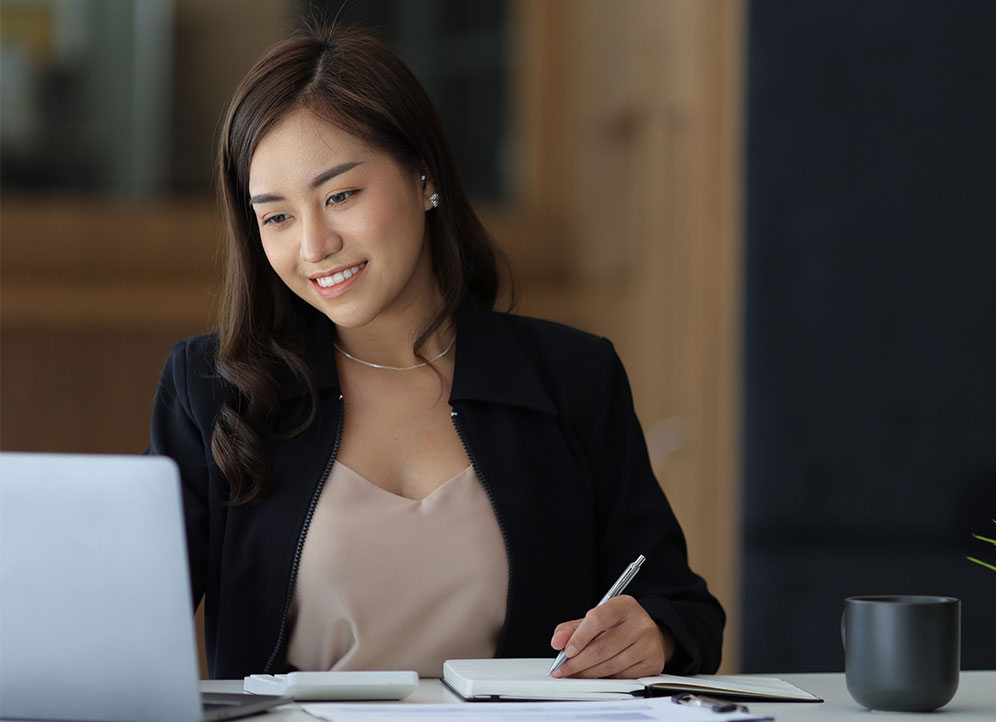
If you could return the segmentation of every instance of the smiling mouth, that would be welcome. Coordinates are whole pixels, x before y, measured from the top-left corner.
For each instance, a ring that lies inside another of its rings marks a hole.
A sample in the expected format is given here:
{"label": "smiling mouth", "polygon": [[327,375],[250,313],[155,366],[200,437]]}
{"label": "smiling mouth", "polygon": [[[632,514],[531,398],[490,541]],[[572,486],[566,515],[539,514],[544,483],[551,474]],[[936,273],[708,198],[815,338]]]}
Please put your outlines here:
{"label": "smiling mouth", "polygon": [[315,283],[322,288],[329,288],[344,282],[363,269],[367,265],[367,261],[355,266],[333,274],[328,276],[324,276],[314,279]]}

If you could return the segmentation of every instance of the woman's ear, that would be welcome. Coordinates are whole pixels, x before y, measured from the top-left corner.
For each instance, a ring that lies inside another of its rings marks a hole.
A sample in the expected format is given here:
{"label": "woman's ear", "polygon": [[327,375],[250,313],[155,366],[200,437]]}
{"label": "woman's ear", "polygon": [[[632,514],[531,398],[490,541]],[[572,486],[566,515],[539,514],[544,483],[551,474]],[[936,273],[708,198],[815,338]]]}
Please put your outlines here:
{"label": "woman's ear", "polygon": [[423,170],[420,174],[420,178],[422,183],[422,193],[425,211],[438,207],[441,199],[439,194],[436,190],[433,181],[428,175],[427,171]]}

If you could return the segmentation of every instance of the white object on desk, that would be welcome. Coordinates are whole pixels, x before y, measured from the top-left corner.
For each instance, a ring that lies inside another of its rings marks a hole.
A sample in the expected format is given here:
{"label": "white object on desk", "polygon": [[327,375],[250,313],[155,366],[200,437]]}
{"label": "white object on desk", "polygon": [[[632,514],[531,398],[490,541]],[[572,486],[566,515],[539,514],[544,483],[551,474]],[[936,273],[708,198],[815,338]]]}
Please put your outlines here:
{"label": "white object on desk", "polygon": [[821,702],[818,697],[781,679],[764,677],[703,675],[689,676],[660,675],[635,679],[604,679],[554,678],[547,676],[548,660],[535,658],[450,659],[444,663],[443,680],[457,693],[467,699],[540,700],[590,700],[627,699],[653,689],[655,694],[692,693],[721,697],[726,696],[763,701]]}
{"label": "white object on desk", "polygon": [[563,722],[617,722],[621,720],[642,720],[649,722],[771,722],[774,717],[740,712],[718,713],[706,708],[675,704],[668,698],[646,699],[640,700],[633,698],[627,701],[549,702],[514,702],[435,705],[377,705],[311,704],[303,706],[303,710],[313,717],[326,722],[424,722],[428,720],[446,720],[450,722],[549,722],[552,718]]}
{"label": "white object on desk", "polygon": [[[905,713],[898,715],[883,713],[871,713],[854,702],[848,694],[843,673],[805,674],[780,673],[778,677],[818,695],[826,701],[822,704],[802,703],[748,703],[751,713],[775,717],[778,722],[886,722],[913,722],[921,719],[925,722],[991,722],[996,719],[996,670],[986,671],[962,671],[958,691],[954,699],[939,712],[927,713]],[[400,702],[382,702],[387,707],[392,708],[444,703],[461,704],[474,708],[486,703],[466,703],[438,679],[422,678],[416,691]],[[267,717],[277,722],[315,722],[315,718],[304,711],[301,704],[292,704]],[[202,680],[201,689],[206,692],[239,692],[244,681],[240,680]]]}
{"label": "white object on desk", "polygon": [[258,674],[244,677],[243,691],[255,694],[279,695],[297,700],[401,700],[417,688],[419,680],[416,671],[300,671],[275,675]]}

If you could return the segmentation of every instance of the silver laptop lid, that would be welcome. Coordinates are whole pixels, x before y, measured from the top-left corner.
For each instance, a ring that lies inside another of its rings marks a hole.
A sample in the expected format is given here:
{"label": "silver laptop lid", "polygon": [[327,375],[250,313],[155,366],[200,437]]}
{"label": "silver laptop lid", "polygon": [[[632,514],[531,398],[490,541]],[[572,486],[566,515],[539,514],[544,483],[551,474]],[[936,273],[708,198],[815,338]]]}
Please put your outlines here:
{"label": "silver laptop lid", "polygon": [[202,714],[178,471],[171,459],[139,457],[0,453],[0,718],[174,722],[199,720]]}

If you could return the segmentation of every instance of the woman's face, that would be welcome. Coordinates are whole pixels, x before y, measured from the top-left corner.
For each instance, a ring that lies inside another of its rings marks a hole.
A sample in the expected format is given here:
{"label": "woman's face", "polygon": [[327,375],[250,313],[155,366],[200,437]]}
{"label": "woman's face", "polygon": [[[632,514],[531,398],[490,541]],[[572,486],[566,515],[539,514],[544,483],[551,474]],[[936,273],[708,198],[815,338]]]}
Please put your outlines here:
{"label": "woman's face", "polygon": [[422,181],[420,173],[403,168],[390,155],[370,147],[348,133],[318,118],[313,112],[303,108],[291,112],[261,139],[250,162],[249,190],[265,254],[276,273],[291,290],[343,328],[358,328],[395,319],[406,323],[417,322],[436,302],[436,289],[424,213],[432,207],[427,198],[435,191],[430,181]]}

